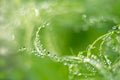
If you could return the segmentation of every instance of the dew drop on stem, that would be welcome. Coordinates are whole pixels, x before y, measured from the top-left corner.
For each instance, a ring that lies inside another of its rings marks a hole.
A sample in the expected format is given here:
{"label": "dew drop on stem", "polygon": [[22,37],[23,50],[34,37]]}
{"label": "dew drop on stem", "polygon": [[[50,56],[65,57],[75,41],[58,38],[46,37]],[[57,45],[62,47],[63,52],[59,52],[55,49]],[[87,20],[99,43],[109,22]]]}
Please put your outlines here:
{"label": "dew drop on stem", "polygon": [[36,53],[37,52],[36,49],[34,49],[30,51],[32,52],[30,53]]}
{"label": "dew drop on stem", "polygon": [[78,72],[78,76],[81,76],[83,74],[79,73]]}
{"label": "dew drop on stem", "polygon": [[47,52],[47,56],[50,56],[50,52]]}
{"label": "dew drop on stem", "polygon": [[65,67],[67,64],[67,62],[64,62]]}
{"label": "dew drop on stem", "polygon": [[44,58],[44,55],[40,55],[40,58]]}
{"label": "dew drop on stem", "polygon": [[21,49],[20,47],[18,51],[25,51],[26,49],[26,47],[21,47]]}

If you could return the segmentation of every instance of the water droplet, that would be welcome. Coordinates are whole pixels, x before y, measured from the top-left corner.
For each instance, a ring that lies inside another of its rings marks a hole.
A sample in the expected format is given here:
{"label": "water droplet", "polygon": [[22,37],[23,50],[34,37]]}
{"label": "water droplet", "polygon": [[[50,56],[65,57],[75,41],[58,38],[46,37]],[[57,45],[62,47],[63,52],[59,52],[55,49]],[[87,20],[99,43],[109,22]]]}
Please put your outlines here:
{"label": "water droplet", "polygon": [[73,74],[76,75],[79,73],[76,71],[74,71]]}
{"label": "water droplet", "polygon": [[81,76],[83,74],[79,73],[78,72],[78,76]]}
{"label": "water droplet", "polygon": [[84,62],[90,62],[90,59],[88,58],[84,58]]}
{"label": "water droplet", "polygon": [[86,56],[81,56],[82,59],[86,58],[84,57]]}
{"label": "water droplet", "polygon": [[47,52],[47,56],[50,56],[51,55],[50,52]]}
{"label": "water droplet", "polygon": [[87,48],[87,50],[91,49],[92,45],[90,43]]}
{"label": "water droplet", "polygon": [[21,49],[20,47],[18,51],[25,51],[26,49],[26,47],[21,47]]}
{"label": "water droplet", "polygon": [[108,65],[111,65],[112,62],[109,60],[107,56],[105,56],[106,61]]}
{"label": "water droplet", "polygon": [[97,56],[94,55],[90,56],[94,59],[97,59]]}
{"label": "water droplet", "polygon": [[30,53],[36,53],[37,52],[36,49],[34,49],[30,51],[32,52]]}
{"label": "water droplet", "polygon": [[83,52],[81,50],[78,54],[78,57],[82,58],[83,54]]}
{"label": "water droplet", "polygon": [[46,57],[44,55],[40,55],[41,59],[42,58]]}
{"label": "water droplet", "polygon": [[41,50],[44,52],[47,50],[45,49]]}
{"label": "water droplet", "polygon": [[39,54],[36,53],[35,55],[37,56]]}
{"label": "water droplet", "polygon": [[65,67],[67,64],[67,62],[64,62]]}
{"label": "water droplet", "polygon": [[56,55],[54,55],[53,58],[55,61],[60,62],[60,58]]}
{"label": "water droplet", "polygon": [[89,76],[86,75],[83,77],[87,78]]}
{"label": "water droplet", "polygon": [[47,56],[50,58],[54,61],[60,62],[59,61],[59,59],[57,55],[53,54],[52,54],[49,52],[47,52]]}
{"label": "water droplet", "polygon": [[73,64],[70,64],[69,67],[70,69],[73,68]]}
{"label": "water droplet", "polygon": [[49,26],[50,24],[51,23],[46,23],[46,26]]}

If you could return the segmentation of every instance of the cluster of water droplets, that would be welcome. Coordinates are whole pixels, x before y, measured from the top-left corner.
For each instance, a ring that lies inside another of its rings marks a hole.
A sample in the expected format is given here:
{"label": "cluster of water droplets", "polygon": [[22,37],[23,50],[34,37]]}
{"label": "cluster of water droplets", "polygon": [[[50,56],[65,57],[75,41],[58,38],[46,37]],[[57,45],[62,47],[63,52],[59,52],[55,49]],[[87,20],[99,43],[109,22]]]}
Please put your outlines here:
{"label": "cluster of water droplets", "polygon": [[[35,49],[30,52],[34,54],[37,56],[41,57],[41,58],[45,57],[49,57],[50,58],[54,61],[63,63],[66,66],[68,66],[69,72],[69,78],[72,80],[77,76],[78,77],[82,77],[86,78],[89,77],[94,76],[99,73],[100,74],[105,75],[103,74],[108,74],[109,76],[109,71],[108,73],[106,69],[111,70],[111,66],[112,62],[110,60],[107,55],[102,54],[102,52],[101,52],[97,55],[92,54],[91,50],[95,49],[95,44],[100,40],[102,40],[102,42],[101,42],[99,50],[102,50],[102,46],[105,46],[103,45],[107,42],[105,41],[109,42],[107,44],[109,47],[111,44],[111,42],[110,42],[112,38],[111,39],[111,35],[113,35],[113,32],[112,31],[108,33],[101,37],[88,47],[87,51],[85,51],[79,52],[78,56],[66,56],[62,57],[58,56],[55,54],[49,52],[44,48],[39,39],[39,34],[38,34],[40,30],[43,27],[39,28],[37,32],[36,33],[36,38],[34,43],[35,45]],[[119,27],[113,27],[114,34],[115,32],[116,34],[116,30],[118,35]],[[23,47],[19,49],[19,51],[23,51],[28,50],[24,47]],[[91,53],[90,56],[86,56],[83,54],[88,54],[88,50]],[[120,37],[118,36],[117,35],[116,40],[119,42]],[[114,48],[116,48],[115,46]],[[100,71],[101,70],[103,71]]]}
{"label": "cluster of water droplets", "polygon": [[[22,47],[17,51],[28,51],[33,54],[34,54],[39,57],[44,58],[44,57],[48,57],[54,61],[63,63],[66,66],[68,66],[70,76],[69,76],[71,80],[74,79],[75,76],[82,77],[80,76],[84,76],[84,78],[90,77],[91,76],[95,76],[96,73],[98,73],[98,71],[102,70],[99,74],[105,75],[104,74],[108,72],[104,69],[108,68],[111,69],[111,65],[112,63],[108,56],[103,54],[103,52],[102,52],[104,44],[107,44],[105,45],[110,46],[113,41],[112,42],[112,37],[111,36],[115,34],[115,35],[119,35],[120,33],[120,26],[115,26],[112,28],[113,30],[109,32],[102,36],[101,36],[97,39],[90,45],[89,46],[86,51],[84,51],[80,52],[77,56],[65,56],[61,57],[56,54],[52,53],[48,51],[44,48],[43,47],[43,46],[40,40],[39,33],[41,29],[42,28],[43,28],[49,25],[49,23],[47,22],[43,22],[40,26],[36,32],[34,43],[34,45],[35,49],[27,49],[26,47]],[[82,17],[83,20],[86,21],[89,25],[91,22],[91,24],[102,21],[104,20],[101,18],[99,20],[95,18],[96,19],[92,18],[87,18],[87,15],[84,14]],[[99,48],[99,53],[96,55],[92,54],[92,50],[96,49],[95,46],[95,44],[99,41],[101,40],[101,42]],[[113,48],[112,49],[117,52],[119,51],[120,53],[120,47],[118,44],[117,46],[113,46]],[[35,17],[36,16],[38,16],[40,14],[38,9],[36,8],[34,8]],[[114,40],[116,40],[120,45],[120,36],[116,36]],[[43,5],[43,8],[47,8],[47,6],[45,5]],[[21,15],[22,14],[24,15],[25,13],[21,11]]]}

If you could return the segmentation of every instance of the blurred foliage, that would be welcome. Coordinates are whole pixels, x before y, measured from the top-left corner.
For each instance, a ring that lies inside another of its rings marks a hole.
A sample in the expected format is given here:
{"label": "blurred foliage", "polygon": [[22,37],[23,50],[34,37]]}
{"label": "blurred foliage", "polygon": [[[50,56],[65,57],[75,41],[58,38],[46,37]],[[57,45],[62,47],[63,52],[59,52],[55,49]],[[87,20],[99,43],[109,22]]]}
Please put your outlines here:
{"label": "blurred foliage", "polygon": [[[0,80],[69,80],[73,75],[75,80],[118,80],[120,77],[120,63],[119,65],[120,60],[119,56],[120,56],[120,34],[114,34],[105,40],[105,44],[102,45],[102,51],[97,50],[100,43],[96,44],[96,48],[93,52],[95,56],[100,59],[101,63],[103,62],[102,66],[108,67],[112,66],[112,69],[101,68],[100,70],[95,69],[95,76],[86,75],[93,72],[88,70],[90,69],[91,71],[93,66],[85,63],[76,64],[72,64],[72,68],[73,72],[77,70],[77,71],[85,74],[81,76],[77,76],[70,73],[70,67],[62,65],[64,63],[58,63],[48,57],[41,58],[34,53],[34,42],[38,28],[41,27],[39,34],[39,39],[43,45],[43,49],[44,48],[51,53],[67,59],[66,56],[77,56],[80,52],[88,49],[90,44],[94,42],[98,37],[104,35],[113,28],[111,27],[118,25],[120,21],[120,0],[99,0],[101,1],[95,0],[0,0]],[[101,58],[98,54],[100,53],[104,54],[108,59]],[[111,65],[106,61],[104,65],[104,60],[109,60],[111,61]],[[86,56],[86,53],[81,55]],[[97,65],[92,64],[95,66]]]}

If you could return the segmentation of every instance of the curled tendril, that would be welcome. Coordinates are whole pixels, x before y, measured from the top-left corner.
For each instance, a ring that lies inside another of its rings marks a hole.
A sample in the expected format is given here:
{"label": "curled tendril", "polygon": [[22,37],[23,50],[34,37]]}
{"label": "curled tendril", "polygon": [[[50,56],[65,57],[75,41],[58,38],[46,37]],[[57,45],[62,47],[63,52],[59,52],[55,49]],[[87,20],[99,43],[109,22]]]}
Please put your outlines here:
{"label": "curled tendril", "polygon": [[102,47],[102,46],[107,38],[113,35],[113,34],[120,33],[120,25],[116,25],[118,26],[115,26],[111,29],[113,30],[97,38],[90,46],[87,51],[87,57],[90,57],[91,55],[91,51],[97,42],[103,39],[105,39],[101,42],[100,47],[100,51]]}
{"label": "curled tendril", "polygon": [[[111,72],[110,73],[106,65],[105,67],[105,64],[102,64],[101,60],[100,62],[99,59],[95,58],[92,58],[92,56],[95,57],[97,57],[92,55],[92,51],[94,48],[96,44],[97,43],[101,40],[103,41],[100,43],[99,50],[101,50],[104,43],[105,43],[106,39],[110,37],[115,34],[119,34],[117,33],[120,32],[120,26],[118,25],[113,27],[113,29],[107,33],[99,37],[90,45],[88,49],[79,53],[78,56],[73,56],[75,55],[69,56],[64,56],[62,57],[52,54],[51,53],[46,51],[46,49],[44,49],[40,40],[39,31],[40,33],[41,28],[45,27],[45,24],[44,24],[40,27],[39,27],[37,31],[35,36],[36,36],[34,41],[34,45],[36,50],[39,55],[43,56],[47,56],[53,60],[57,62],[59,62],[63,63],[63,64],[68,66],[69,67],[70,77],[71,75],[74,76],[81,76],[85,73],[80,72],[79,70],[79,66],[74,69],[73,70],[71,66],[74,66],[82,63],[84,64],[88,64],[94,66],[92,67],[98,69],[94,71],[96,72],[97,70],[101,72],[99,73],[103,75],[105,74],[112,77]],[[96,73],[92,72],[88,75],[87,74],[85,75],[83,76],[90,76]],[[84,56],[83,53],[87,53],[87,56]],[[104,76],[105,77],[109,80],[111,78]],[[109,59],[107,58],[104,59],[107,60],[109,63]],[[77,73],[73,73],[73,72],[77,70]],[[111,70],[111,67],[110,68]]]}
{"label": "curled tendril", "polygon": [[[90,46],[87,51],[87,57],[90,57],[91,53],[91,51],[97,42],[103,39],[103,38],[107,38],[115,33],[113,32],[115,31],[111,31],[111,32],[105,34],[96,39]],[[102,42],[102,44],[103,44],[103,43]]]}

